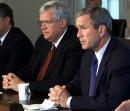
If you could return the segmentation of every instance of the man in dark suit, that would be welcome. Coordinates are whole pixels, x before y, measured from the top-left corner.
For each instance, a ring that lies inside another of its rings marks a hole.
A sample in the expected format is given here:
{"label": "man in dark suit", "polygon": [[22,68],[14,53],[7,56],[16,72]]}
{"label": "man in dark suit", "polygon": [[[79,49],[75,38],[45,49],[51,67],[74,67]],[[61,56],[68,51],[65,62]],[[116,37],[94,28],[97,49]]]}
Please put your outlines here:
{"label": "man in dark suit", "polygon": [[[1,76],[10,72],[14,72],[14,73],[24,66],[29,60],[32,55],[33,50],[33,46],[31,42],[25,34],[18,28],[14,27],[13,13],[11,8],[6,4],[2,3],[0,3],[0,83],[2,80]],[[1,86],[1,82],[0,84]]]}
{"label": "man in dark suit", "polygon": [[[29,82],[29,89],[33,92],[37,93],[38,92],[46,93],[46,95],[49,91],[49,88],[52,87],[57,84],[64,84],[70,81],[74,76],[79,68],[80,64],[81,58],[83,51],[80,43],[76,36],[77,34],[77,28],[76,28],[70,24],[72,24],[71,22],[70,13],[67,7],[60,2],[50,1],[43,5],[40,9],[40,15],[39,20],[42,33],[45,36],[41,36],[37,41],[35,46],[35,50],[33,55],[32,58],[29,63],[24,69],[19,71],[15,77],[15,75],[10,73],[8,76],[4,76],[3,87],[3,88],[7,89],[11,88],[12,89],[17,90],[17,85],[20,83]],[[44,77],[39,78],[42,80],[37,80],[40,71],[43,64],[46,60],[45,59],[48,53],[52,46],[52,44],[54,44],[56,48],[55,52],[45,72]],[[11,77],[9,79],[9,76],[13,76]]]}
{"label": "man in dark suit", "polygon": [[[71,82],[65,86],[65,85],[61,86],[57,85],[52,88],[50,88],[49,99],[50,100],[54,101],[58,104],[63,107],[69,107],[73,109],[87,110],[102,111],[113,111],[114,109],[121,101],[130,97],[130,47],[129,47],[123,43],[111,36],[110,33],[112,30],[112,23],[111,18],[109,13],[106,9],[98,7],[94,7],[94,8],[85,9],[85,8],[80,11],[77,16],[76,22],[77,28],[78,26],[78,31],[77,35],[81,43],[83,49],[87,50],[86,51],[83,56],[80,69],[79,72]],[[97,60],[94,63],[93,60]]]}

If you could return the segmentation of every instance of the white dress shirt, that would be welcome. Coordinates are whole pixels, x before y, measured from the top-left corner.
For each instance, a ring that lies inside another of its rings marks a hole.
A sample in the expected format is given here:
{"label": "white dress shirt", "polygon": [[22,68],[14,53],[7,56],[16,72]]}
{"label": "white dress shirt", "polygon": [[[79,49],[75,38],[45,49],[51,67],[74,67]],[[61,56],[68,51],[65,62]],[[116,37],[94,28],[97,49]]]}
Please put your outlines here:
{"label": "white dress shirt", "polygon": [[[103,47],[97,52],[95,52],[95,54],[98,60],[98,65],[96,75],[98,74],[99,67],[103,56],[105,51],[107,47],[111,37],[110,37]],[[71,95],[67,100],[66,104],[68,109],[69,107],[70,109],[70,104],[72,97]]]}
{"label": "white dress shirt", "polygon": [[0,42],[1,47],[3,43],[5,39],[5,38],[9,32],[11,30],[7,31],[2,37],[0,37],[1,44]]}

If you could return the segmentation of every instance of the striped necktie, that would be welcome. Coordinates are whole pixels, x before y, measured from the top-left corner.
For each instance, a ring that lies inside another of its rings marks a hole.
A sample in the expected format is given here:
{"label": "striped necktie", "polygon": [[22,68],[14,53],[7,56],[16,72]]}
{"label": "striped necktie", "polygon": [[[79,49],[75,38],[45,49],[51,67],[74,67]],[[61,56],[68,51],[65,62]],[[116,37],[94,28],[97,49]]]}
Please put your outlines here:
{"label": "striped necktie", "polygon": [[37,77],[37,80],[42,80],[44,76],[50,62],[53,56],[56,49],[55,45],[52,45],[52,47],[50,51],[48,53],[45,59],[44,59],[42,67],[40,69],[39,73]]}

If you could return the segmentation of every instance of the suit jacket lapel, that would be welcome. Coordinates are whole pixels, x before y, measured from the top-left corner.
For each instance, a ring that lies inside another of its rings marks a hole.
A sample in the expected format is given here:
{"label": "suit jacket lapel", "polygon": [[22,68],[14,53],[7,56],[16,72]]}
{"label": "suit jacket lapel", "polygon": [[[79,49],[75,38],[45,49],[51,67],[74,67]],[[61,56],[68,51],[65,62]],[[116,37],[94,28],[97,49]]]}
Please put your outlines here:
{"label": "suit jacket lapel", "polygon": [[53,70],[55,66],[58,62],[58,60],[61,55],[61,51],[64,50],[65,50],[66,46],[66,45],[68,42],[68,38],[72,36],[72,32],[73,32],[75,31],[73,30],[77,31],[77,29],[75,30],[75,27],[73,26],[69,26],[66,32],[58,46],[56,50],[54,55],[53,56],[52,61],[51,61],[49,66],[48,67],[47,71],[45,75],[45,77],[49,75],[47,74],[49,74],[51,70]]}
{"label": "suit jacket lapel", "polygon": [[[102,59],[100,64],[98,72],[95,86],[95,90],[94,95],[96,94],[96,91],[99,84],[102,76],[104,73],[105,68],[107,63],[109,62],[112,51],[114,47],[114,43],[115,45],[114,40],[112,37],[107,47]],[[107,75],[106,74],[106,76],[107,76]]]}
{"label": "suit jacket lapel", "polygon": [[48,76],[48,75],[53,68],[54,70],[54,68],[58,61],[59,55],[60,54],[58,49],[58,51],[57,52],[57,48],[52,58],[52,60],[49,65],[47,69],[47,71],[45,75],[45,77]]}
{"label": "suit jacket lapel", "polygon": [[83,57],[82,60],[80,72],[81,76],[81,82],[83,85],[82,84],[83,88],[81,89],[85,90],[83,91],[84,95],[88,95],[89,89],[90,80],[91,72],[91,64],[93,59],[94,51],[90,50],[86,50],[86,52],[85,52]]}
{"label": "suit jacket lapel", "polygon": [[10,35],[12,34],[11,31],[12,33],[12,29],[11,29],[5,38],[5,39],[1,47],[0,48],[0,60],[3,59],[3,56],[5,49],[8,49],[9,45],[8,41],[9,43],[12,38]]}

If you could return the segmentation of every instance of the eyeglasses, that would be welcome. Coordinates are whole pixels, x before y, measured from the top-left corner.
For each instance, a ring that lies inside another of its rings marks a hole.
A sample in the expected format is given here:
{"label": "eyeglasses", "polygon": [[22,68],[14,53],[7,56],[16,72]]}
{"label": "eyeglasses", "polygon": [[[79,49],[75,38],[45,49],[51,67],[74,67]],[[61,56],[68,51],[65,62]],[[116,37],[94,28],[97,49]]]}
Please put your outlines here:
{"label": "eyeglasses", "polygon": [[49,21],[38,21],[39,26],[41,27],[43,25],[48,26],[53,23],[57,21],[58,20],[51,20]]}

